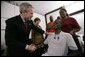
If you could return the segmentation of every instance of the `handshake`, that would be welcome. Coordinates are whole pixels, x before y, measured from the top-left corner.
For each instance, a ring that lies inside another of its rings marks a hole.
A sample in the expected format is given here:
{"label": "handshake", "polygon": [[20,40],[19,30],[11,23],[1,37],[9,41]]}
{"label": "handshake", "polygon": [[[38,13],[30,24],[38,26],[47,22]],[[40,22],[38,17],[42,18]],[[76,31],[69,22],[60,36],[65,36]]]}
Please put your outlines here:
{"label": "handshake", "polygon": [[32,52],[36,50],[37,48],[37,46],[33,44],[30,44],[27,49],[27,50]]}

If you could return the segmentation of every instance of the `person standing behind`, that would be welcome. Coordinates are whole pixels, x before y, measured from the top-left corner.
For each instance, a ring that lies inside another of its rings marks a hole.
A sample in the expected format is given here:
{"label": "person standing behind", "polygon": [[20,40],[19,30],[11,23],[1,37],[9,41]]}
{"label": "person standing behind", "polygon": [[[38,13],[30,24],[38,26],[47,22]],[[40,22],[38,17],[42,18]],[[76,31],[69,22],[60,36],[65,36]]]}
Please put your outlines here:
{"label": "person standing behind", "polygon": [[36,50],[37,49],[35,45],[30,43],[29,36],[30,30],[33,29],[42,34],[46,33],[45,32],[37,27],[37,26],[34,25],[32,20],[31,19],[33,16],[33,8],[31,4],[27,3],[22,3],[20,6],[20,15],[10,18],[7,20],[6,21],[6,26],[5,35],[5,39],[8,50],[8,56],[28,56],[29,52],[32,52]]}
{"label": "person standing behind", "polygon": [[78,23],[73,17],[69,17],[68,13],[67,13],[66,9],[62,8],[61,8],[59,12],[61,17],[62,23],[62,31],[69,33],[72,35],[75,35],[76,32],[80,31],[80,27]]}
{"label": "person standing behind", "polygon": [[80,27],[78,23],[73,17],[69,17],[69,16],[65,8],[61,8],[59,12],[61,17],[62,25],[62,29],[61,30],[63,31],[71,34],[78,48],[78,49],[80,52],[81,54],[81,49],[78,39],[78,35],[77,37],[76,32],[80,31]]}
{"label": "person standing behind", "polygon": [[[44,36],[38,32],[34,30],[32,30],[32,35],[31,33],[32,37],[31,35],[32,39],[30,40],[32,40],[32,44],[35,44],[37,46],[37,50],[34,52],[33,56],[40,56],[43,50],[42,46],[43,47],[44,46],[43,41],[44,43]],[[40,25],[39,24],[41,20],[37,17],[37,18],[34,19],[34,25],[41,29],[42,29]]]}
{"label": "person standing behind", "polygon": [[[43,44],[44,38],[44,36],[38,32],[34,30],[32,30],[32,35],[31,33],[32,37],[32,43],[34,44],[38,44],[36,45],[40,44]],[[41,29],[42,29],[40,25],[39,24],[41,20],[37,17],[37,18],[34,19],[34,25]]]}
{"label": "person standing behind", "polygon": [[54,17],[50,16],[50,21],[47,25],[46,28],[46,32],[54,32],[53,23],[54,23],[53,18]]}
{"label": "person standing behind", "polygon": [[50,16],[50,21],[51,22],[47,23],[46,28],[46,32],[50,34],[47,34],[45,38],[46,39],[48,35],[53,33],[54,32],[53,23],[54,23],[53,18],[54,17]]}

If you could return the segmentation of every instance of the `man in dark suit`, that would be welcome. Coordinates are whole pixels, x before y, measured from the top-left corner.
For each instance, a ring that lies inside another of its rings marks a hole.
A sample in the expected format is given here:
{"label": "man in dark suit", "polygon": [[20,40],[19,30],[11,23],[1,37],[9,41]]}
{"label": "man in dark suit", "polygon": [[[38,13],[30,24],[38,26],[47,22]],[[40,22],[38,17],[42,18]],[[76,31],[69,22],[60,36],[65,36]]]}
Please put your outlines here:
{"label": "man in dark suit", "polygon": [[[26,56],[30,53],[29,52],[35,51],[36,50],[36,46],[35,45],[30,43],[29,36],[30,30],[33,29],[42,34],[46,33],[45,32],[34,25],[31,19],[33,15],[33,9],[32,5],[31,5],[27,3],[22,3],[20,6],[20,15],[13,17],[7,20],[6,21],[6,26],[5,35],[5,39],[8,50],[8,55],[11,56]],[[25,28],[26,23],[27,25]]]}

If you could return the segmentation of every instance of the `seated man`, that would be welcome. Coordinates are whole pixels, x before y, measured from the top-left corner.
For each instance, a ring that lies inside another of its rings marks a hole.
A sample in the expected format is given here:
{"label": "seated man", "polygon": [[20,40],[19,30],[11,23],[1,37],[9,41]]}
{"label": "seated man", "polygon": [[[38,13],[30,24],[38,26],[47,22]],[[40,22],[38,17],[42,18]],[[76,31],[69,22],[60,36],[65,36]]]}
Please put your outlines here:
{"label": "seated man", "polygon": [[[69,33],[64,33],[66,32],[61,31],[61,23],[60,19],[56,19],[58,20],[55,20],[54,25],[55,33],[49,35],[45,41],[44,44],[48,44],[48,48],[46,53],[41,55],[44,56],[62,56],[67,55],[68,51],[68,47],[69,48],[74,51],[76,51],[78,49],[72,37]],[[71,54],[73,53],[69,54],[69,55],[73,55]]]}

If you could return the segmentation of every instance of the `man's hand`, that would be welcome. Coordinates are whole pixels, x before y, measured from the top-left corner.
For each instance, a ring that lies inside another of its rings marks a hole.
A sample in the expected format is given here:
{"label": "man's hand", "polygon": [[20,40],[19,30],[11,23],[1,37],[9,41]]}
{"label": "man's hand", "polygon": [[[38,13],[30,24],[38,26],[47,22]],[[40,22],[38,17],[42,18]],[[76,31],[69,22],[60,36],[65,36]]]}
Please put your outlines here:
{"label": "man's hand", "polygon": [[52,32],[46,32],[46,35],[48,35],[52,34]]}
{"label": "man's hand", "polygon": [[32,44],[28,46],[28,50],[30,51],[34,51],[38,48],[33,44]]}

